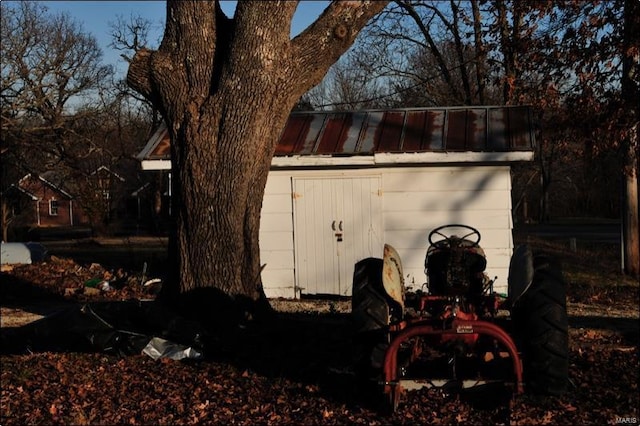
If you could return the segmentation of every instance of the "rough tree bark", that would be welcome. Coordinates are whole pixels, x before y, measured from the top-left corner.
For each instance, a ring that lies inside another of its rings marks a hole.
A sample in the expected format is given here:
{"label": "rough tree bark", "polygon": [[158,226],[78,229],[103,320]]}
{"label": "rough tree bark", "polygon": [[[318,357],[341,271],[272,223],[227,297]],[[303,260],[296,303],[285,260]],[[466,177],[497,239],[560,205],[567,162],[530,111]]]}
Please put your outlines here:
{"label": "rough tree bark", "polygon": [[262,289],[258,236],[261,206],[268,172],[276,143],[290,111],[304,92],[321,81],[328,69],[352,44],[361,28],[386,6],[386,2],[358,1],[333,1],[312,25],[294,39],[290,39],[290,26],[298,1],[239,1],[233,19],[225,16],[217,1],[168,0],[165,32],[158,51],[138,51],[130,65],[127,78],[128,84],[147,98],[161,111],[169,129],[173,175],[173,228],[169,246],[170,275],[160,298],[174,303],[177,308],[206,324],[234,324],[260,312],[268,305]]}

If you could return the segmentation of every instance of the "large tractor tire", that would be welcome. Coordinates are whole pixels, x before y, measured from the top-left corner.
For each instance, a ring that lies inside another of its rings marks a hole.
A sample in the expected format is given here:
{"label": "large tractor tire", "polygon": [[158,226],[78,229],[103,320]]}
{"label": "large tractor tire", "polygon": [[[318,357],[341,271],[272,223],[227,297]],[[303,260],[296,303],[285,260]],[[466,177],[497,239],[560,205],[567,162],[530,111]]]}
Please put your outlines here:
{"label": "large tractor tire", "polygon": [[533,261],[533,276],[531,284],[512,308],[512,317],[516,336],[523,354],[523,373],[526,391],[535,394],[560,395],[568,389],[568,321],[566,309],[566,285],[558,263],[545,256],[534,256]]}
{"label": "large tractor tire", "polygon": [[376,258],[369,258],[356,263],[354,272],[352,292],[352,315],[354,339],[354,360],[356,372],[360,379],[369,380],[380,372],[389,337],[388,332],[390,310],[388,300],[382,282],[382,274],[383,260]]}

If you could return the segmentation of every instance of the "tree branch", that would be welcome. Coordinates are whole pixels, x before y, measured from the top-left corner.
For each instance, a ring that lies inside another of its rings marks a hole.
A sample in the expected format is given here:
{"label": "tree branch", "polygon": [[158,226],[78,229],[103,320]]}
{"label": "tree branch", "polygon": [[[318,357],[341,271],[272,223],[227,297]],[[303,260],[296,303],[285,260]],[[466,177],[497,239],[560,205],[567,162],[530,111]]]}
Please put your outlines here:
{"label": "tree branch", "polygon": [[292,40],[292,55],[297,68],[294,72],[299,86],[297,91],[301,94],[321,81],[330,66],[352,45],[360,31],[372,17],[381,12],[387,5],[389,1],[340,1],[334,0],[330,4],[314,23]]}
{"label": "tree branch", "polygon": [[152,80],[152,70],[151,65],[152,61],[152,57],[155,51],[145,49],[141,49],[135,53],[135,55],[130,63],[126,79],[128,85],[155,105],[155,101],[158,101],[157,96],[154,90],[154,86]]}

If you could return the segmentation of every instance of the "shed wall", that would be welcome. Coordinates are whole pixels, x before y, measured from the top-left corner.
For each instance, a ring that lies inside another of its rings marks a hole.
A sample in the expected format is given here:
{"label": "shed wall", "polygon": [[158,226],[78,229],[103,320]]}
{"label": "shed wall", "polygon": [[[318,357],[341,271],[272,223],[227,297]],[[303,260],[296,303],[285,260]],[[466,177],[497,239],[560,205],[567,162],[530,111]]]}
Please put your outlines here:
{"label": "shed wall", "polygon": [[425,283],[424,261],[428,243],[428,234],[432,229],[447,224],[464,224],[477,228],[482,237],[480,243],[487,257],[487,274],[492,278],[497,276],[496,291],[506,292],[509,262],[513,247],[512,236],[510,170],[508,166],[480,166],[478,167],[407,168],[387,169],[383,175],[383,210],[385,242],[397,248],[402,260],[406,284],[418,287]]}
{"label": "shed wall", "polygon": [[259,236],[261,263],[266,265],[262,272],[262,278],[265,292],[267,297],[274,298],[280,297],[293,298],[297,296],[294,289],[295,283],[294,245],[293,226],[292,191],[292,178],[290,173],[277,171],[271,171],[268,176],[261,214],[261,223]]}
{"label": "shed wall", "polygon": [[[511,211],[511,186],[509,166],[462,166],[430,167],[396,167],[372,169],[332,170],[273,170],[269,173],[262,210],[260,238],[262,264],[266,264],[262,274],[265,292],[268,297],[298,297],[299,293],[295,291],[295,262],[293,190],[293,179],[301,177],[317,177],[338,179],[359,176],[382,176],[382,188],[383,240],[396,248],[402,258],[406,285],[420,286],[425,282],[424,257],[428,247],[427,236],[432,229],[448,223],[461,223],[476,227],[482,235],[481,245],[487,256],[487,274],[491,277],[497,276],[496,291],[506,292],[509,261],[513,249]],[[382,257],[382,245],[377,256]],[[371,254],[363,253],[363,258]]]}

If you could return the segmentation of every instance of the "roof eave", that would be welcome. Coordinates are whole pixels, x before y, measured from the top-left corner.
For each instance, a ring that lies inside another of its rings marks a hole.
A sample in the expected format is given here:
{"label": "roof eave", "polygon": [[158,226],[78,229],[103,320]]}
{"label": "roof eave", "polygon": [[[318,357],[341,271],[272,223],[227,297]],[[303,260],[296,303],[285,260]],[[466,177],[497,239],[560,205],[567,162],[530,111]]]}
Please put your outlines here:
{"label": "roof eave", "polygon": [[468,151],[464,152],[427,152],[405,153],[374,153],[375,163],[380,165],[387,164],[426,164],[449,163],[507,163],[528,161],[532,161],[534,157],[534,151],[506,151],[502,152],[474,151]]}
{"label": "roof eave", "polygon": [[503,164],[532,161],[534,157],[533,151],[485,152],[470,152],[426,152],[404,153],[376,153],[372,155],[352,156],[308,155],[282,156],[272,158],[271,168],[307,167],[330,166],[391,166],[414,165],[457,164],[466,163]]}
{"label": "roof eave", "polygon": [[[407,153],[378,153],[371,155],[339,156],[323,155],[309,155],[277,156],[272,159],[271,168],[325,167],[330,166],[338,167],[345,166],[359,166],[363,167],[415,165],[456,164],[464,163],[501,164],[532,161],[534,157],[534,151],[484,152],[429,152]],[[141,161],[142,170],[171,170],[171,160],[164,159],[162,160],[145,160]]]}
{"label": "roof eave", "polygon": [[141,169],[146,171],[163,170],[171,170],[171,161],[166,159],[161,159],[157,160],[141,160]]}
{"label": "roof eave", "polygon": [[135,157],[139,160],[144,162],[146,158],[152,155],[153,151],[156,149],[157,145],[161,142],[167,131],[167,126],[163,123],[161,123],[140,153]]}

